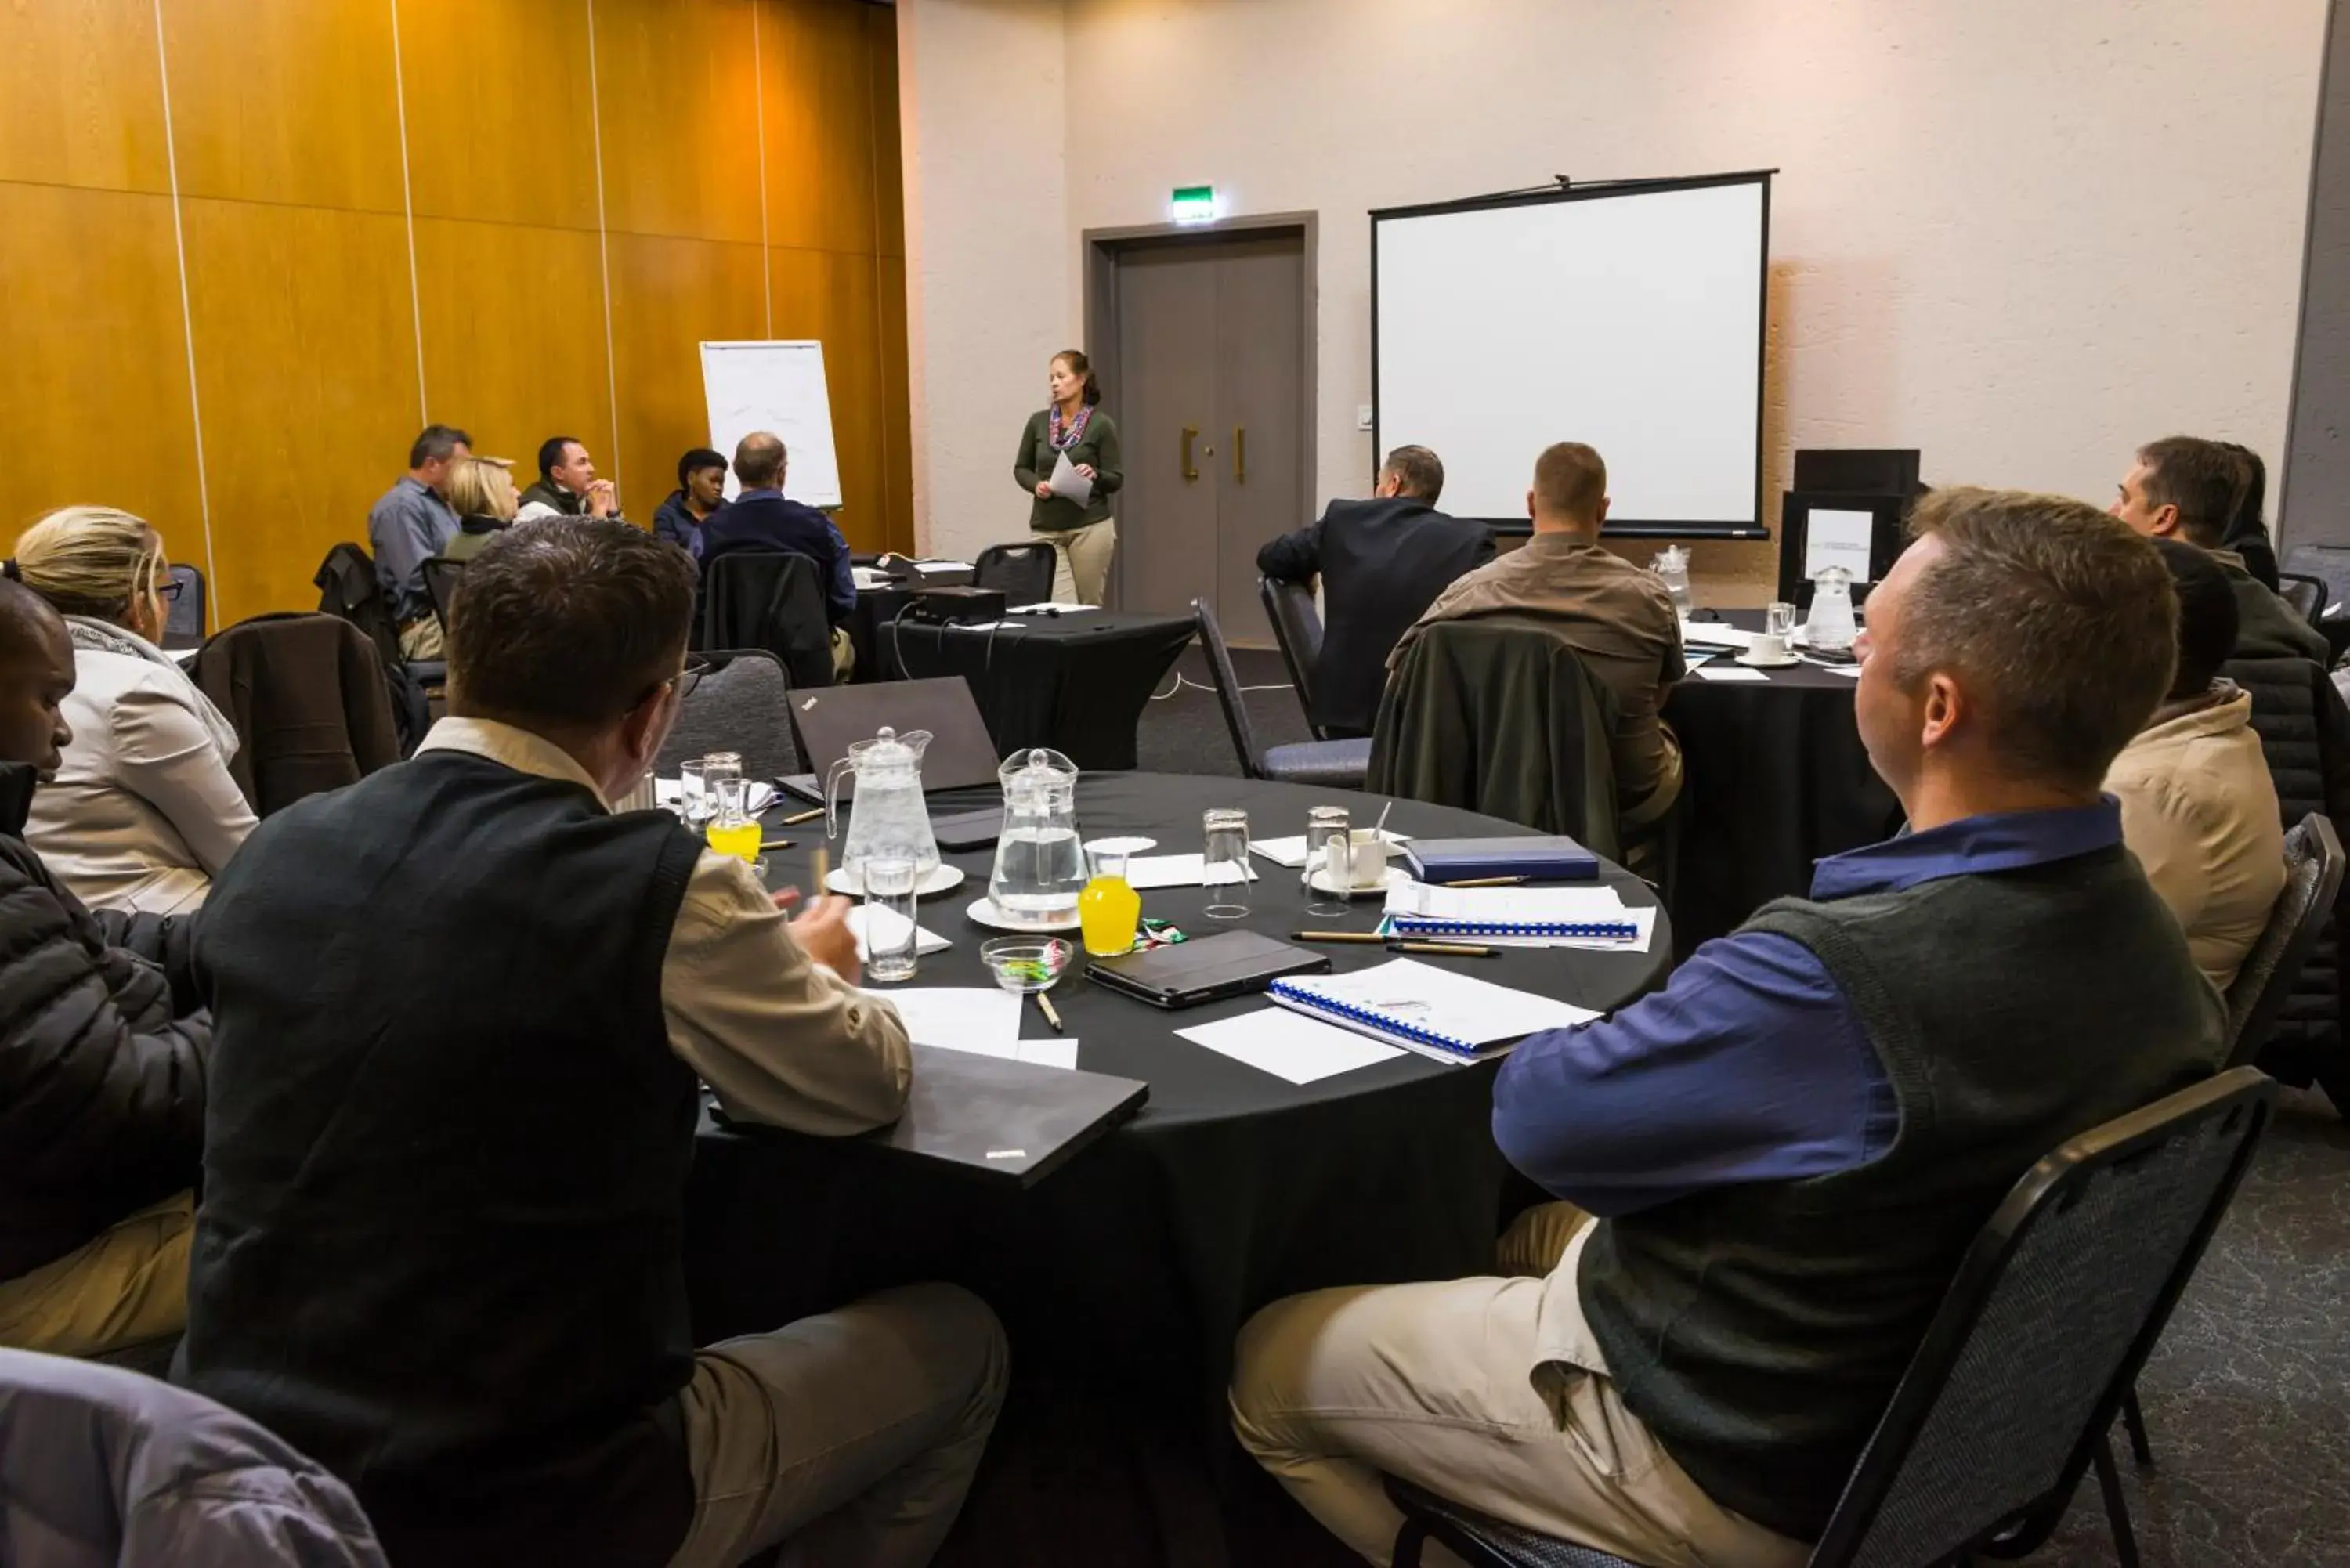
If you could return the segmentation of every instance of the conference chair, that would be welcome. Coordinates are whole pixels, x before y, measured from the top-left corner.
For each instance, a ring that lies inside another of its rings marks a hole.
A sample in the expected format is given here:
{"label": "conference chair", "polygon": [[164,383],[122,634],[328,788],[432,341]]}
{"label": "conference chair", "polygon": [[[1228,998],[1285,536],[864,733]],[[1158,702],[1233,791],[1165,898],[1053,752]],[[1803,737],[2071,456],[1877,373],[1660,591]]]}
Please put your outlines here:
{"label": "conference chair", "polygon": [[781,660],[764,648],[696,654],[705,671],[680,705],[677,719],[655,762],[654,773],[660,777],[677,777],[681,763],[716,752],[733,752],[742,755],[744,779],[773,781],[801,772],[792,735],[789,699],[790,682]]}
{"label": "conference chair", "polygon": [[[2239,1066],[2069,1140],[2020,1179],[1972,1244],[1809,1559],[1811,1568],[1944,1568],[1981,1551],[2010,1559],[2037,1549],[2056,1527],[2085,1472],[2095,1469],[2122,1568],[2138,1568],[2138,1553],[2110,1443],[2116,1408],[2148,1355],[2249,1167],[2272,1115],[2275,1085],[2254,1069]],[[1424,1542],[1440,1541],[1474,1568],[1634,1568],[1620,1558],[1506,1525],[1389,1477],[1387,1490],[1405,1516],[1393,1557],[1397,1568],[1419,1568]]]}
{"label": "conference chair", "polygon": [[2248,953],[2226,996],[2229,1019],[2229,1065],[2250,1064],[2265,1044],[2300,974],[2315,948],[2327,915],[2333,910],[2344,879],[2345,851],[2329,818],[2312,812],[2288,832],[2284,841],[2287,880],[2259,938]]}
{"label": "conference chair", "polygon": [[1523,825],[1531,831],[1573,836],[1598,856],[1622,858],[1611,744],[1618,708],[1614,697],[1542,616],[1515,613],[1432,623],[1416,634],[1383,691],[1371,743],[1367,786],[1371,792],[1455,806]]}
{"label": "conference chair", "polygon": [[422,573],[429,599],[445,637],[450,625],[449,612],[466,562],[440,556],[430,557],[423,565]]}
{"label": "conference chair", "polygon": [[1048,544],[1032,542],[990,545],[981,552],[974,562],[972,586],[1004,591],[1006,608],[1048,602],[1052,599],[1055,554]]}
{"label": "conference chair", "polygon": [[168,568],[171,580],[178,585],[177,596],[169,603],[161,646],[168,649],[192,649],[202,645],[207,626],[205,578],[201,571],[191,565],[174,564]]}
{"label": "conference chair", "polygon": [[1372,742],[1364,740],[1313,741],[1259,749],[1231,655],[1211,607],[1203,597],[1191,601],[1200,640],[1206,652],[1211,674],[1244,777],[1355,790],[1364,788]]}
{"label": "conference chair", "polygon": [[2329,662],[2337,661],[2350,649],[2350,545],[2295,544],[2285,554],[2284,567],[2297,576],[2316,577],[2327,585],[2327,604],[2320,612],[2319,629],[2327,636],[2332,656]]}
{"label": "conference chair", "polygon": [[400,649],[394,612],[378,577],[369,555],[359,545],[347,542],[332,546],[313,579],[321,592],[319,613],[336,616],[355,625],[375,646],[384,675],[403,754],[413,752],[431,722],[426,688],[445,686],[446,660],[408,660]]}
{"label": "conference chair", "polygon": [[2330,589],[2325,580],[2318,576],[2288,571],[2280,572],[2280,596],[2313,626],[2318,626],[2329,602]]}
{"label": "conference chair", "polygon": [[1259,580],[1260,600],[1274,633],[1276,644],[1315,738],[1326,741],[1330,738],[1323,726],[1313,722],[1310,672],[1321,651],[1322,628],[1311,590],[1303,585],[1263,576]]}
{"label": "conference chair", "polygon": [[811,557],[793,553],[740,550],[706,559],[702,573],[698,649],[760,649],[773,654],[786,670],[794,687],[828,687],[833,684],[833,666],[826,597],[818,566]]}
{"label": "conference chair", "polygon": [[368,639],[348,621],[324,614],[280,613],[254,618],[226,628],[208,641],[190,670],[195,682],[229,719],[241,742],[229,771],[256,814],[265,817],[314,793],[338,788],[398,760],[404,753],[380,657]]}

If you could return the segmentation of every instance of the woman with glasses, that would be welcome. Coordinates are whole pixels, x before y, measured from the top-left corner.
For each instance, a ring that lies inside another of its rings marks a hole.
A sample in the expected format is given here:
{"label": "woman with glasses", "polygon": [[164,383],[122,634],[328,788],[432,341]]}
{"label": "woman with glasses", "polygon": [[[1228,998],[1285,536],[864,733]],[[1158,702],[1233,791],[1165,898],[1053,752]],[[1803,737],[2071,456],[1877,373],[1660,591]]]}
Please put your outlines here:
{"label": "woman with glasses", "polygon": [[76,687],[60,707],[72,733],[57,775],[37,789],[25,836],[50,867],[86,905],[173,915],[199,908],[217,873],[255,825],[255,817],[229,769],[240,740],[228,721],[158,644],[181,585],[171,578],[162,539],[151,524],[110,507],[72,506],[50,513],[26,530],[1,570],[47,599],[64,616],[75,651]]}

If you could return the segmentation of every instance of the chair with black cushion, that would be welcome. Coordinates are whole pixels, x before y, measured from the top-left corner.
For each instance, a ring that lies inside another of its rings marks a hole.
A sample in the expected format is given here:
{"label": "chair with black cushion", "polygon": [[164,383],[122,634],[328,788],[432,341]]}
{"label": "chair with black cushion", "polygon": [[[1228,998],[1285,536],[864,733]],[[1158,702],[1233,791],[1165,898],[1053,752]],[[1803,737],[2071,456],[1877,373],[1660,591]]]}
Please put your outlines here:
{"label": "chair with black cushion", "polygon": [[972,586],[983,588],[1001,588],[1004,593],[1007,608],[1048,602],[1052,598],[1055,563],[1054,550],[1048,544],[1031,542],[991,545],[981,551],[974,563]]}
{"label": "chair with black cushion", "polygon": [[446,660],[408,660],[401,650],[395,616],[367,551],[347,541],[331,548],[313,579],[321,595],[318,611],[351,622],[377,648],[404,756],[413,751],[431,722],[425,687],[445,685]]}
{"label": "chair with black cushion", "polygon": [[698,649],[759,649],[775,655],[796,687],[829,687],[833,682],[831,633],[823,583],[816,562],[806,556],[785,552],[739,550],[712,557],[704,563],[702,579]]}
{"label": "chair with black cushion", "polygon": [[435,556],[423,564],[422,572],[427,593],[445,637],[450,625],[449,612],[466,562]]}
{"label": "chair with black cushion", "polygon": [[2331,822],[2322,814],[2311,813],[2284,836],[2287,880],[2261,934],[2241,964],[2227,995],[2230,1065],[2250,1064],[2264,1045],[2294,985],[2315,947],[2328,914],[2334,909],[2345,875],[2345,851]]}
{"label": "chair with black cushion", "polygon": [[745,779],[775,781],[801,772],[792,733],[789,700],[790,683],[781,661],[764,649],[708,652],[697,655],[706,670],[680,705],[677,719],[655,762],[654,773],[660,777],[676,777],[683,762],[718,751],[740,753]]}
{"label": "chair with black cushion", "polygon": [[1276,643],[1313,733],[1318,741],[1330,739],[1324,726],[1314,723],[1310,673],[1322,649],[1322,627],[1311,590],[1302,584],[1261,576],[1259,582],[1261,602],[1274,633]]}
{"label": "chair with black cushion", "polygon": [[1364,788],[1372,743],[1367,740],[1316,741],[1281,745],[1261,750],[1256,742],[1239,680],[1212,607],[1202,598],[1191,601],[1199,636],[1237,756],[1245,777],[1354,790]]}
{"label": "chair with black cushion", "polygon": [[2280,583],[2279,593],[2304,619],[2314,626],[2318,625],[2329,602],[2330,591],[2328,583],[2319,576],[2287,571],[2279,573]]}
{"label": "chair with black cushion", "polygon": [[[2250,1165],[2272,1111],[2274,1082],[2240,1066],[2073,1138],[2022,1176],[1972,1244],[1810,1558],[1811,1568],[1943,1568],[1981,1551],[2012,1558],[2035,1550],[2055,1528],[2084,1475],[2095,1468],[2123,1568],[2137,1568],[2138,1556],[2109,1440],[2117,1407],[2154,1345]],[[1633,1568],[1618,1559],[1503,1524],[1390,1479],[1388,1490],[1405,1517],[1393,1556],[1397,1568],[1418,1568],[1424,1542],[1438,1540],[1475,1568]]]}
{"label": "chair with black cushion", "polygon": [[202,645],[207,627],[207,605],[206,584],[202,571],[192,566],[175,563],[168,568],[171,580],[179,586],[176,596],[170,603],[161,646],[168,649],[192,649]]}

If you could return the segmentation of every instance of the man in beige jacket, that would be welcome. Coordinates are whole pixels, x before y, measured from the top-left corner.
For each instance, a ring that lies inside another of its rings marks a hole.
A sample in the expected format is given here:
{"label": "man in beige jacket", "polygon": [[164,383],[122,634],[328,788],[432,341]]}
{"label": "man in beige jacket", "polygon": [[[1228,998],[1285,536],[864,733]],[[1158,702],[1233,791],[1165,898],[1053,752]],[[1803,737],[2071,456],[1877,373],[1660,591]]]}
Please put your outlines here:
{"label": "man in beige jacket", "polygon": [[2207,552],[2175,540],[2154,540],[2170,569],[2180,602],[2178,661],[2171,691],[2151,719],[2111,765],[2105,785],[2121,803],[2124,840],[2184,929],[2197,966],[2224,992],[2262,929],[2285,881],[2281,809],[2259,738],[2250,726],[2251,696],[2217,674],[2239,636],[2239,612],[2230,578]]}

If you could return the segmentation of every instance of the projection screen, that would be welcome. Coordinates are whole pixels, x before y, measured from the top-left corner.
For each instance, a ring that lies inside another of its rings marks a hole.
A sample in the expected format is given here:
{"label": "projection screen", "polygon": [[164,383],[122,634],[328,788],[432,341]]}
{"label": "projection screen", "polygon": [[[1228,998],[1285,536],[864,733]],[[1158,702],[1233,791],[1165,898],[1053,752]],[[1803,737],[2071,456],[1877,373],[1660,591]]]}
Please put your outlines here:
{"label": "projection screen", "polygon": [[1575,439],[1597,448],[1610,471],[1609,531],[1724,536],[1760,533],[1762,383],[1769,174],[1753,173],[1499,197],[1373,212],[1374,435],[1379,452],[1407,442],[1434,449],[1448,472],[1441,510],[1486,521],[1523,522],[1534,459],[1551,442]]}

